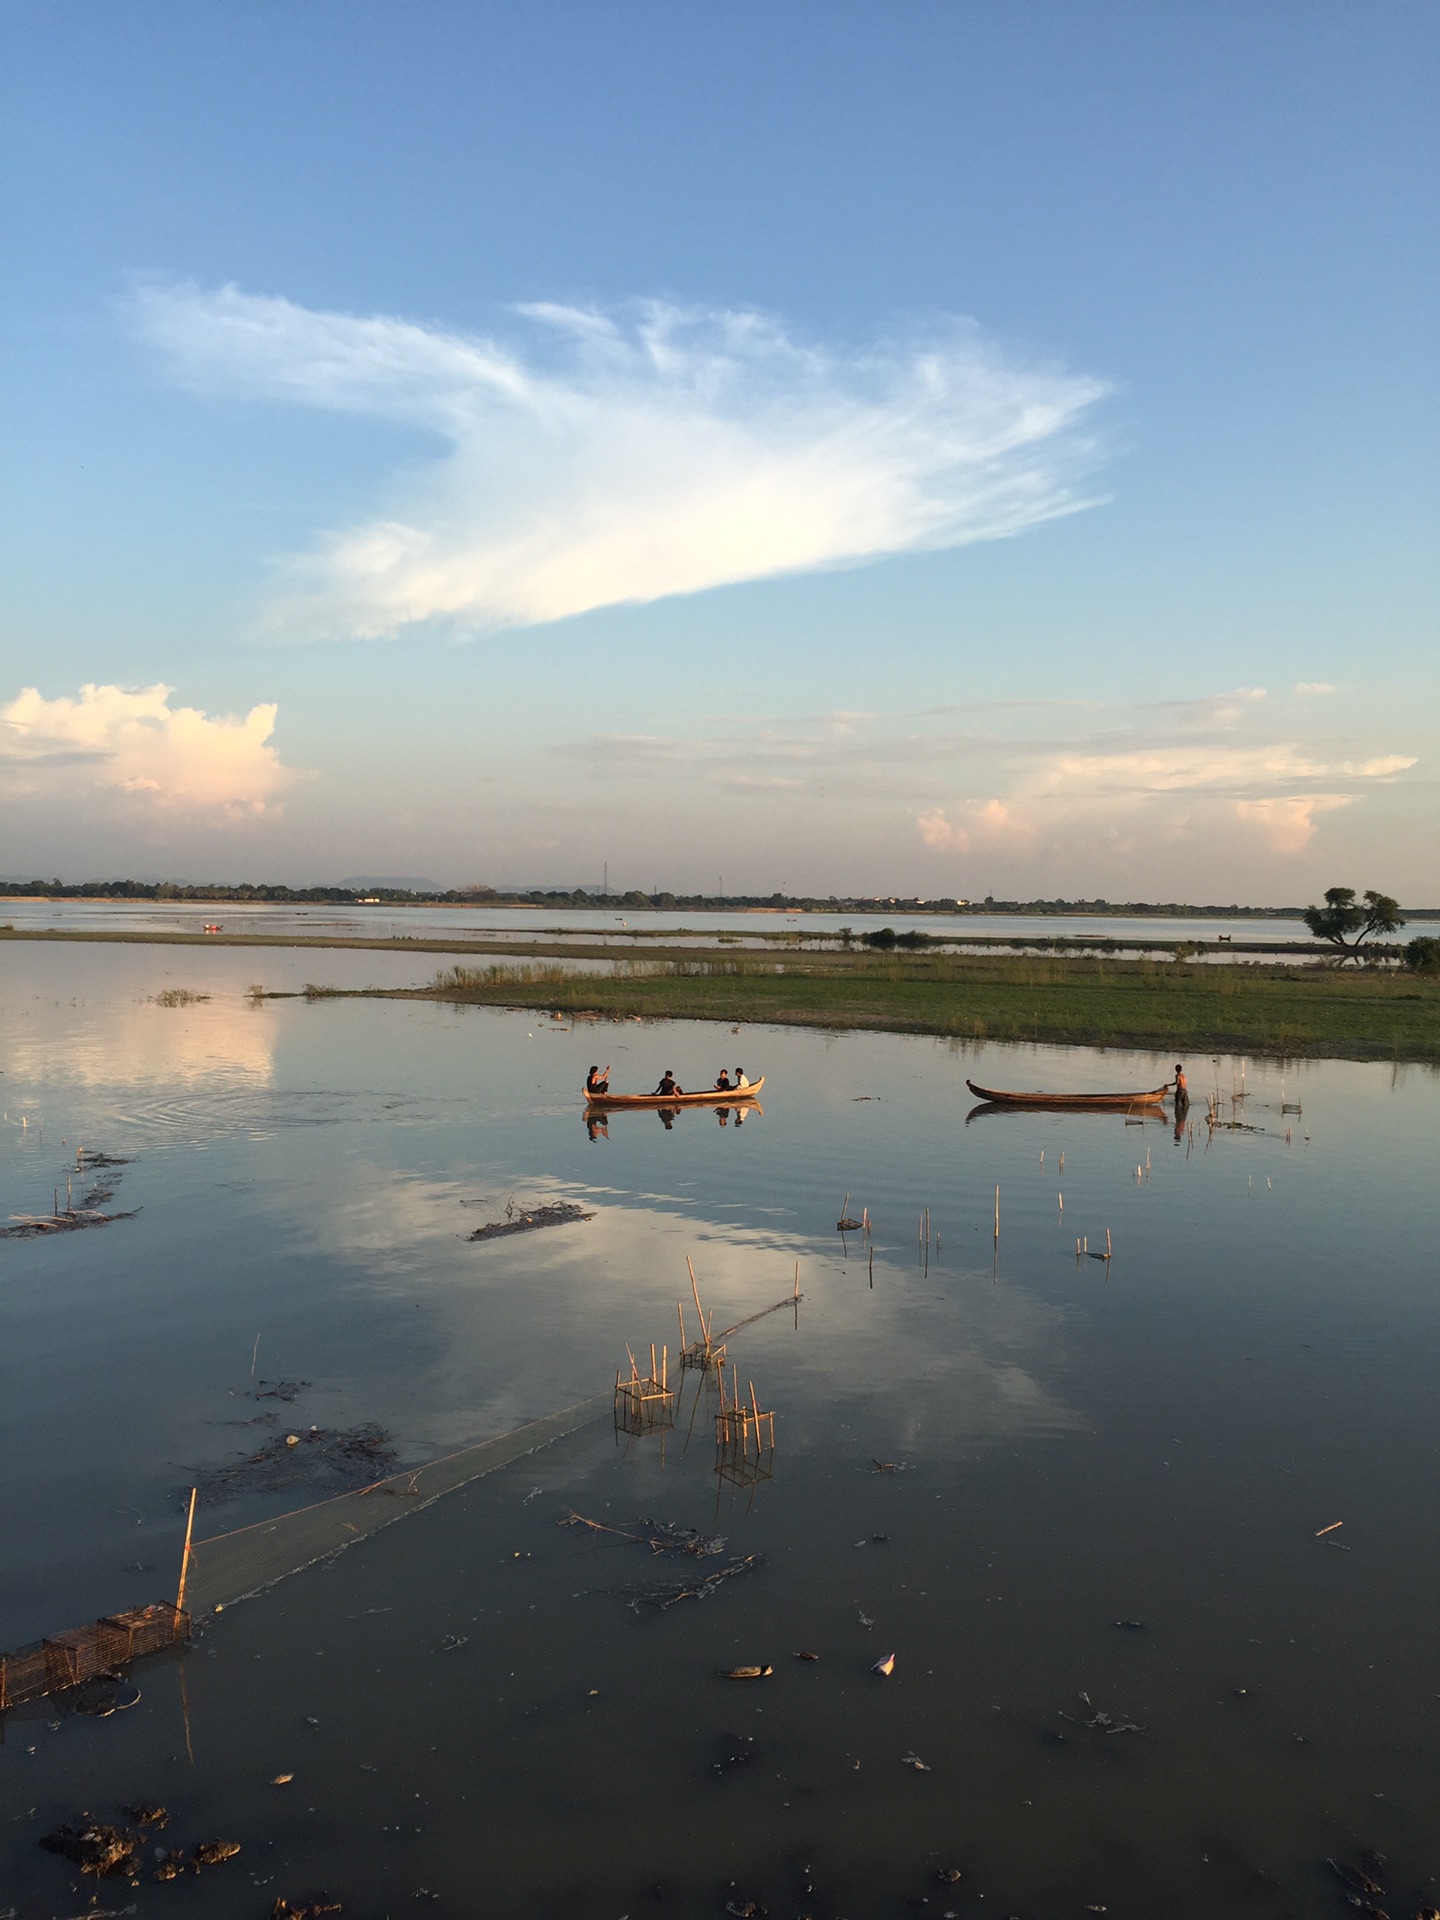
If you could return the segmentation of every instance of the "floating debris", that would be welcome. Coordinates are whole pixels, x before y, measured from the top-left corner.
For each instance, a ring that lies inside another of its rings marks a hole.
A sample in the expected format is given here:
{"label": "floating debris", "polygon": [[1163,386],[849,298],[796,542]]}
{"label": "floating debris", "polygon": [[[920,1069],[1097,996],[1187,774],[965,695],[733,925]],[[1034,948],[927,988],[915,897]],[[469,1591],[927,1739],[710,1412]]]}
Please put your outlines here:
{"label": "floating debris", "polygon": [[163,1806],[144,1803],[124,1806],[123,1811],[141,1827],[159,1829],[164,1827],[168,1821],[168,1809]]}
{"label": "floating debris", "polygon": [[885,1677],[890,1677],[893,1673],[896,1662],[896,1655],[892,1652],[871,1665],[870,1672]]}
{"label": "floating debris", "polygon": [[127,1830],[99,1823],[89,1823],[86,1815],[80,1817],[87,1824],[76,1826],[66,1823],[40,1839],[39,1844],[45,1850],[59,1855],[79,1867],[80,1873],[99,1877],[131,1877],[140,1870],[138,1837]]}
{"label": "floating debris", "polygon": [[[1079,1723],[1089,1729],[1107,1734],[1146,1733],[1147,1729],[1126,1718],[1118,1718],[1095,1708],[1088,1694],[1082,1691],[1078,1697],[1092,1713],[1092,1717]],[[1062,1712],[1059,1717],[1073,1722],[1073,1717]]]}
{"label": "floating debris", "polygon": [[913,1751],[901,1757],[901,1763],[908,1766],[917,1771],[931,1771],[930,1766],[926,1763]]}
{"label": "floating debris", "polygon": [[66,1187],[65,1202],[62,1208],[58,1182],[53,1189],[53,1211],[49,1216],[24,1213],[11,1215],[11,1224],[0,1229],[0,1239],[25,1239],[41,1237],[52,1233],[84,1230],[135,1217],[139,1209],[113,1213],[102,1211],[113,1196],[115,1186],[97,1183],[77,1201],[74,1192],[75,1177],[130,1164],[128,1159],[99,1152],[89,1154],[81,1147],[76,1152],[75,1168],[65,1174]]}
{"label": "floating debris", "polygon": [[323,1895],[312,1900],[296,1904],[283,1897],[277,1899],[271,1911],[271,1920],[318,1920],[318,1916],[342,1913],[341,1902],[331,1902]]}
{"label": "floating debris", "polygon": [[1354,1893],[1380,1897],[1385,1889],[1366,1872],[1353,1868],[1330,1856],[1326,1863],[1345,1886]]}
{"label": "floating debris", "polygon": [[191,1859],[195,1869],[221,1864],[236,1857],[241,1849],[239,1843],[228,1839],[218,1839],[198,1843],[192,1851]]}
{"label": "floating debris", "polygon": [[274,1399],[290,1404],[294,1402],[301,1392],[313,1384],[309,1381],[295,1381],[283,1380],[272,1384],[262,1381],[258,1382],[253,1394],[255,1400]]}
{"label": "floating debris", "polygon": [[797,1660],[808,1662],[818,1662],[821,1656],[817,1653],[808,1651],[796,1651],[792,1657]]}
{"label": "floating debris", "polygon": [[571,1202],[560,1202],[529,1209],[516,1209],[513,1202],[507,1203],[505,1219],[485,1225],[466,1236],[470,1242],[485,1241],[552,1226],[594,1219],[595,1212],[586,1210]]}
{"label": "floating debris", "polygon": [[765,1664],[763,1665],[743,1665],[719,1671],[719,1677],[731,1680],[754,1680],[773,1676],[773,1665]]}
{"label": "floating debris", "polygon": [[97,1228],[136,1217],[140,1208],[109,1214],[96,1208],[81,1207],[55,1211],[51,1216],[11,1215],[12,1224],[0,1229],[0,1239],[23,1239],[40,1237],[47,1234]]}
{"label": "floating debris", "polygon": [[709,1597],[729,1580],[757,1570],[764,1562],[763,1555],[756,1553],[730,1562],[694,1584],[655,1585],[639,1589],[630,1589],[632,1609],[638,1611],[641,1605],[648,1605],[663,1611],[685,1600],[702,1600]]}
{"label": "floating debris", "polygon": [[277,1435],[255,1453],[225,1466],[197,1471],[194,1479],[202,1504],[217,1504],[253,1492],[279,1492],[301,1485],[319,1495],[352,1491],[385,1479],[396,1472],[396,1454],[389,1433],[374,1423],[363,1423],[349,1429],[323,1429],[313,1426],[301,1434]]}

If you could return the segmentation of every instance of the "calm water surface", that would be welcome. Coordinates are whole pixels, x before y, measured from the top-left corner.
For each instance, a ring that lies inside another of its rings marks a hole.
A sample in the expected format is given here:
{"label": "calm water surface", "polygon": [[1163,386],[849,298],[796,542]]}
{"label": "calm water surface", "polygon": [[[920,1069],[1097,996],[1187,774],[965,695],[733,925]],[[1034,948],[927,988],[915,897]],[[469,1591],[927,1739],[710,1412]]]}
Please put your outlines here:
{"label": "calm water surface", "polygon": [[[671,1434],[627,1441],[596,1424],[210,1621],[187,1658],[140,1667],[141,1703],[103,1722],[41,1706],[9,1715],[0,1747],[0,1913],[78,1915],[95,1889],[34,1844],[57,1820],[149,1798],[171,1807],[170,1845],[228,1834],[242,1855],[181,1887],[101,1883],[101,1909],[245,1917],[328,1890],[349,1915],[718,1915],[754,1901],[776,1916],[1326,1914],[1343,1911],[1325,1856],[1389,1855],[1387,1911],[1407,1915],[1440,1896],[1440,1707],[1434,1073],[1349,1064],[1186,1063],[1246,1129],[1191,1133],[1106,1115],[970,1114],[965,1081],[1075,1089],[1157,1085],[1169,1058],[677,1023],[562,1026],[532,1015],[411,1003],[248,1001],[253,953],[30,947],[0,953],[0,1212],[48,1211],[79,1145],[126,1157],[111,1205],[140,1211],[107,1229],[0,1246],[0,1646],[172,1592],[190,1479],[287,1428],[380,1422],[413,1464],[601,1390],[630,1345],[675,1339],[688,1253],[722,1327],[789,1294],[797,1260],[804,1301],[737,1334],[731,1354],[778,1421],[772,1479],[747,1491],[716,1479],[711,1410],[687,1396]],[[705,1529],[765,1564],[706,1599],[657,1614],[634,1591],[676,1569],[620,1537],[559,1527],[570,1509],[622,1528],[643,1515]],[[592,1059],[626,1085],[706,1082],[723,1062],[767,1075],[763,1115],[621,1115],[591,1141],[576,1093]],[[513,1202],[581,1201],[593,1221],[476,1246],[465,1235]],[[335,985],[423,980],[425,956],[326,955]],[[203,1536],[300,1502],[255,1494],[200,1511]],[[250,1391],[255,1377],[310,1383],[272,1426]],[[315,957],[266,954],[258,971],[272,989],[303,985]],[[844,1194],[875,1218],[873,1248],[833,1230]],[[729,1683],[716,1669],[772,1662],[772,1679]],[[151,996],[177,985],[212,998],[163,1008]],[[1086,1727],[1099,1712],[1143,1732]]]}
{"label": "calm water surface", "polygon": [[202,933],[208,922],[227,931],[340,938],[556,938],[603,939],[645,947],[661,937],[679,937],[697,945],[713,945],[722,934],[743,944],[767,945],[776,935],[802,933],[812,942],[851,929],[856,936],[884,927],[962,941],[969,935],[1019,940],[1083,936],[1144,945],[1152,941],[1216,941],[1221,934],[1233,942],[1291,943],[1313,955],[1316,943],[1300,919],[1098,915],[912,914],[891,911],[787,913],[779,910],[649,911],[502,908],[349,906],[89,901],[35,899],[0,900],[0,919],[18,928]]}

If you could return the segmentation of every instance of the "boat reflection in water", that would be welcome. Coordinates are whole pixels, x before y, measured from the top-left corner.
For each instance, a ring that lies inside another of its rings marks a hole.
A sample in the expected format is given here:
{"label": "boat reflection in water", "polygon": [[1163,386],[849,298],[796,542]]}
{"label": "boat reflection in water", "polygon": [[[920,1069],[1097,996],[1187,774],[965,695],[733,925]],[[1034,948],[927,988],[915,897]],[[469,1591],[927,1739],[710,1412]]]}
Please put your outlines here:
{"label": "boat reflection in water", "polygon": [[[729,1107],[708,1105],[696,1108],[697,1113],[713,1115],[722,1129],[728,1127],[733,1119],[736,1131],[752,1116],[763,1115],[763,1108],[757,1101],[745,1101]],[[617,1109],[610,1107],[587,1107],[584,1118],[589,1139],[608,1138],[610,1120]],[[678,1117],[689,1109],[683,1107],[651,1105],[637,1110],[657,1116],[664,1130],[670,1131]]]}
{"label": "boat reflection in water", "polygon": [[966,1085],[979,1102],[967,1115],[966,1124],[981,1114],[1023,1111],[1070,1112],[1120,1112],[1132,1118],[1164,1117],[1163,1106],[1170,1089],[1170,1083],[1154,1089],[1130,1092],[1083,1093],[1018,1092],[985,1088],[967,1079]]}
{"label": "boat reflection in water", "polygon": [[1168,1116],[1163,1106],[1146,1104],[1132,1109],[1098,1106],[1081,1106],[1059,1101],[1051,1103],[1035,1101],[1019,1105],[988,1102],[980,1102],[970,1108],[965,1117],[965,1125],[983,1117],[1014,1116],[1026,1113],[1043,1113],[1073,1115],[1085,1113],[1113,1118],[1118,1117],[1128,1124],[1156,1121],[1168,1124]]}

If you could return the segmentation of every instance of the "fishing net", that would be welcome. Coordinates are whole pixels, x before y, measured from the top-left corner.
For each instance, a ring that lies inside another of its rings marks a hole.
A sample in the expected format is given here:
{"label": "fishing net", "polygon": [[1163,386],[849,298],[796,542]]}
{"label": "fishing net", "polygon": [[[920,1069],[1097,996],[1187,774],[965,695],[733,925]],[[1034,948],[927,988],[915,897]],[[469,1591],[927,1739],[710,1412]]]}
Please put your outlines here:
{"label": "fishing net", "polygon": [[612,1398],[608,1392],[415,1469],[401,1471],[366,1487],[278,1517],[192,1543],[186,1593],[194,1613],[209,1612],[252,1595],[433,1503],[436,1499],[572,1433],[610,1411]]}

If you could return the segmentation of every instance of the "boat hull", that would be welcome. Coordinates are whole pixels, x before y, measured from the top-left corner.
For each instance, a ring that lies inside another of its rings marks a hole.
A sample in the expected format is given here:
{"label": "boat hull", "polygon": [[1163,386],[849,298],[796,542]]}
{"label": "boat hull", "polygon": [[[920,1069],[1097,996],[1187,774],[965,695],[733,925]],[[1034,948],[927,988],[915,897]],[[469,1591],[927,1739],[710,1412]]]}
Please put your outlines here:
{"label": "boat hull", "polygon": [[1148,1091],[1096,1094],[1071,1094],[1029,1093],[987,1089],[967,1079],[966,1085],[979,1100],[994,1105],[1032,1107],[1052,1109],[1105,1110],[1126,1110],[1138,1107],[1151,1107],[1163,1104],[1169,1092],[1168,1085]]}
{"label": "boat hull", "polygon": [[598,1095],[586,1093],[584,1097],[587,1109],[606,1111],[633,1109],[671,1109],[695,1106],[733,1106],[754,1100],[764,1084],[764,1075],[742,1089],[712,1089],[680,1094],[658,1095],[612,1094]]}

